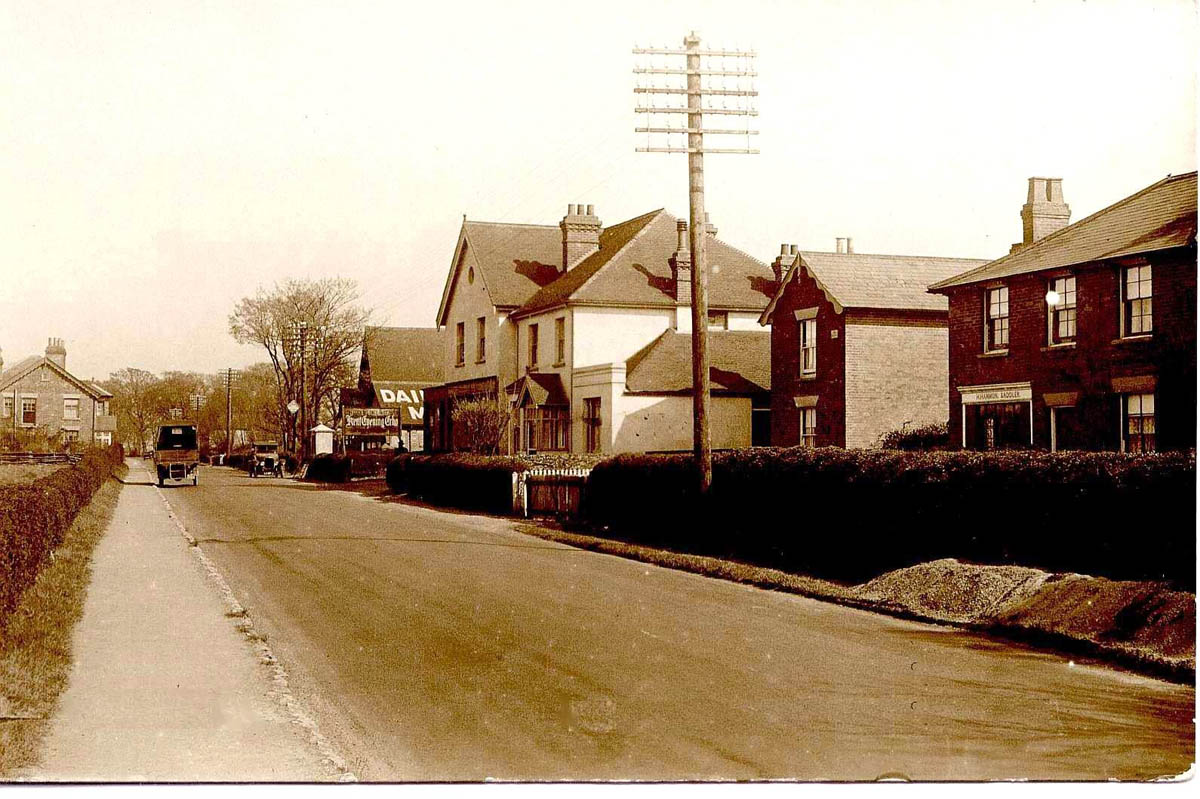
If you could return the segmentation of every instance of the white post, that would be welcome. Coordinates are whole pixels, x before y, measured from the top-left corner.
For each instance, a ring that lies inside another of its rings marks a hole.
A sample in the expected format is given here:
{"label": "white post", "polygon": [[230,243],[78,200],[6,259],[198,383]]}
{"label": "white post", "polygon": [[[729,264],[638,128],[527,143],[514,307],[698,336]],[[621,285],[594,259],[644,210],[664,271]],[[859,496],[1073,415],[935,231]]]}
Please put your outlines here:
{"label": "white post", "polygon": [[1057,407],[1049,407],[1050,417],[1050,452],[1057,452]]}

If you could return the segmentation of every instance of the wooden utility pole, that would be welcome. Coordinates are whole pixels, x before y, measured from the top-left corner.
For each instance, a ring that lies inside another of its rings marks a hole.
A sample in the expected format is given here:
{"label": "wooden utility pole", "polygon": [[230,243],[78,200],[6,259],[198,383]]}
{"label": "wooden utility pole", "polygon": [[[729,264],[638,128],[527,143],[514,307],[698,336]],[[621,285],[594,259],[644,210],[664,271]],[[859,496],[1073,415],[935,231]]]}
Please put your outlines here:
{"label": "wooden utility pole", "polygon": [[[702,120],[705,113],[744,116],[758,116],[752,102],[758,91],[742,83],[757,76],[752,65],[756,54],[750,51],[700,50],[700,37],[694,31],[684,38],[684,49],[664,48],[633,48],[634,55],[685,57],[685,68],[650,65],[635,67],[635,75],[642,76],[664,76],[672,85],[639,85],[634,90],[637,95],[686,95],[686,106],[678,107],[639,102],[634,112],[647,115],[646,125],[634,129],[639,133],[668,135],[667,145],[638,147],[637,152],[687,153],[689,180],[689,241],[691,268],[691,297],[694,455],[700,472],[700,491],[707,494],[712,482],[710,407],[710,369],[708,353],[708,280],[706,256],[707,230],[704,195],[704,156],[705,152],[756,154],[758,150],[747,147],[704,148],[704,135],[751,137],[759,132],[748,129],[704,129]],[[651,125],[650,118],[686,114],[686,128],[666,124]],[[705,77],[737,80],[735,88],[704,86]],[[671,146],[671,134],[686,134],[687,147]],[[721,97],[723,104],[720,108],[704,105],[703,98]],[[720,59],[720,68],[704,68],[703,58]],[[680,87],[676,76],[686,76],[686,84]],[[734,68],[726,69],[726,61],[734,60]],[[735,108],[728,107],[728,98],[734,98]]]}
{"label": "wooden utility pole", "polygon": [[225,451],[226,456],[225,460],[227,465],[231,456],[232,444],[232,388],[236,374],[235,370],[231,368],[227,368],[222,374],[226,389],[227,397],[227,410],[226,429],[227,435]]}

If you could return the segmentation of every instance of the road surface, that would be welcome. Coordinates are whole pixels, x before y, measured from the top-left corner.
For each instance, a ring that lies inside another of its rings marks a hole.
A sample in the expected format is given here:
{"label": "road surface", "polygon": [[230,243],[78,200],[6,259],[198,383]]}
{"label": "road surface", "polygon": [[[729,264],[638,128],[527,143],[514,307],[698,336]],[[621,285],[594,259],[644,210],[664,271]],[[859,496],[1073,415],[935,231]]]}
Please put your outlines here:
{"label": "road surface", "polygon": [[326,734],[363,780],[596,779],[1144,779],[1183,773],[1193,761],[1194,689],[990,640],[984,636],[897,619],[571,548],[520,534],[508,520],[447,512],[284,480],[255,478],[224,468],[205,468],[199,487],[165,489],[170,504],[244,604]]}

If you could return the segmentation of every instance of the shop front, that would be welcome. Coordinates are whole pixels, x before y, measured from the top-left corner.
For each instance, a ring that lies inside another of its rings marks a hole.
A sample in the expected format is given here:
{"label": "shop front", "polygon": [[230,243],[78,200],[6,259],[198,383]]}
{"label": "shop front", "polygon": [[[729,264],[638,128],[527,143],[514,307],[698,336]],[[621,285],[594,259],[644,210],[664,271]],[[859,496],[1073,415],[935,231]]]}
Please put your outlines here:
{"label": "shop front", "polygon": [[961,397],[962,411],[962,447],[975,450],[1024,449],[1033,446],[1033,421],[1032,390],[1029,382],[960,387],[958,391]]}

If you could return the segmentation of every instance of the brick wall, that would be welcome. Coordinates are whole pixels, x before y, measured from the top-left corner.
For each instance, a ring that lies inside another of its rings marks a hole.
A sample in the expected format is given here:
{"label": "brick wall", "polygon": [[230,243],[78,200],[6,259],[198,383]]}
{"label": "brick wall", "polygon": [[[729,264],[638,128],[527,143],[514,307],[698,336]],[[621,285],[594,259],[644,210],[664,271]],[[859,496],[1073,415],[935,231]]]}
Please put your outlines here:
{"label": "brick wall", "polygon": [[[774,311],[771,329],[772,387],[771,400],[771,443],[775,446],[792,446],[800,443],[799,412],[793,399],[797,396],[818,396],[817,415],[817,446],[845,446],[845,385],[844,320],[811,277],[802,271],[789,283]],[[817,366],[815,378],[805,379],[800,376],[799,328],[795,316],[795,310],[817,307]]]}
{"label": "brick wall", "polygon": [[881,434],[901,428],[908,421],[913,426],[947,422],[949,412],[945,388],[948,377],[948,338],[944,313],[869,314],[848,312],[845,327],[845,443],[847,447],[870,447],[876,445]]}
{"label": "brick wall", "polygon": [[1049,278],[1066,270],[1053,270],[1008,278],[1010,313],[1010,344],[1007,356],[983,355],[983,283],[951,289],[948,399],[952,442],[961,443],[961,404],[958,386],[1030,381],[1033,394],[1033,435],[1035,446],[1049,447],[1050,415],[1043,396],[1047,393],[1079,391],[1081,400],[1074,413],[1082,448],[1116,450],[1119,446],[1119,399],[1112,389],[1112,378],[1151,375],[1157,376],[1156,416],[1159,449],[1195,447],[1196,251],[1194,246],[1151,255],[1145,260],[1153,266],[1154,334],[1149,340],[1119,341],[1120,264],[1130,261],[1104,261],[1075,267],[1078,333],[1074,348],[1047,347],[1047,307],[1044,300]]}

